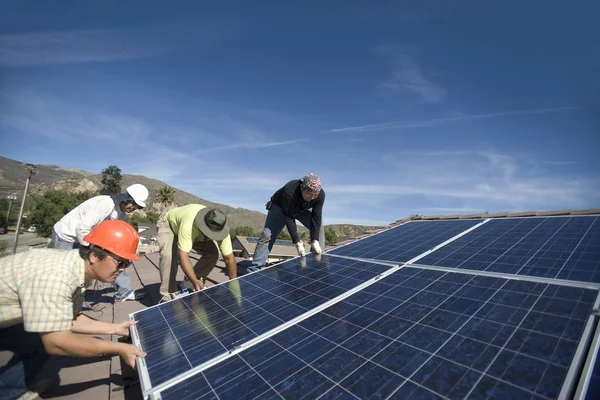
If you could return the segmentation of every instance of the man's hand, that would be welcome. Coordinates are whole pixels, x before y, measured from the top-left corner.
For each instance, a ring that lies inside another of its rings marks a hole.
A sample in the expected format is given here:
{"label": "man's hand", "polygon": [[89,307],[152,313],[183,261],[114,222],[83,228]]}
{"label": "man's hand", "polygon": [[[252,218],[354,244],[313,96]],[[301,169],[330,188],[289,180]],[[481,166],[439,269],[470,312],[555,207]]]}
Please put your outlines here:
{"label": "man's hand", "polygon": [[115,323],[115,329],[113,334],[123,336],[129,336],[130,334],[130,327],[138,323],[138,321],[124,321],[119,323]]}
{"label": "man's hand", "polygon": [[195,291],[201,291],[204,287],[204,286],[201,280],[199,279],[195,279],[192,283],[193,286]]}
{"label": "man's hand", "polygon": [[302,242],[297,242],[296,245],[297,251],[299,256],[304,257],[306,255],[305,252],[304,246]]}
{"label": "man's hand", "polygon": [[320,246],[318,240],[314,240],[311,245],[312,245],[312,251],[316,253],[317,254],[322,254],[322,251]]}
{"label": "man's hand", "polygon": [[146,353],[142,351],[136,346],[132,344],[123,344],[122,348],[119,352],[119,354],[124,360],[131,368],[136,369],[136,365],[135,363],[136,357],[145,357]]}

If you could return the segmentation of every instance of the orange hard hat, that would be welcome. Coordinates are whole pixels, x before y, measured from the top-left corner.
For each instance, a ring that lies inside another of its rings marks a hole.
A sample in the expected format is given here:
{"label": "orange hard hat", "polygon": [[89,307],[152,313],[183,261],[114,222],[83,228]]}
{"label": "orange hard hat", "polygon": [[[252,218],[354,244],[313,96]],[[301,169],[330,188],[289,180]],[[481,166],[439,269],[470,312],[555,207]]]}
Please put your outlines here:
{"label": "orange hard hat", "polygon": [[135,229],[129,224],[120,220],[105,220],[92,229],[84,238],[84,241],[97,246],[125,259],[135,261],[140,260],[136,253],[139,241],[139,236]]}

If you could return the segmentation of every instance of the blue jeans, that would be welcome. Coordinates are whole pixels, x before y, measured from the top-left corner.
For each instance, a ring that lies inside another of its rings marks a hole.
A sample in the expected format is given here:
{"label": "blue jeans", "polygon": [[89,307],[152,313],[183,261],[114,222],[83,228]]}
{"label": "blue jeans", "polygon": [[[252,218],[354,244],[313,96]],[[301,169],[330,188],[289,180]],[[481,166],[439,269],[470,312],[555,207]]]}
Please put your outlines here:
{"label": "blue jeans", "polygon": [[[119,274],[119,275],[114,282],[117,292],[115,295],[115,299],[118,300],[122,299],[128,296],[133,290],[131,287],[129,272],[126,270]],[[50,246],[52,248],[64,250],[70,250],[78,248],[79,244],[75,242],[66,241],[62,239],[53,231]]]}
{"label": "blue jeans", "polygon": [[[272,204],[267,216],[264,228],[255,250],[252,262],[252,267],[259,268],[266,264],[270,252],[279,234],[285,226],[285,216],[281,207],[277,205]],[[310,230],[312,222],[312,212],[307,210],[295,218],[303,225]],[[325,246],[325,241],[323,224],[321,224],[319,235],[319,244],[323,250]]]}
{"label": "blue jeans", "polygon": [[25,332],[23,324],[19,324],[8,328],[0,329],[0,351],[7,351],[12,353],[12,358],[4,365],[0,365],[0,399],[14,399],[25,393],[31,385],[50,357],[45,350],[39,333]]}

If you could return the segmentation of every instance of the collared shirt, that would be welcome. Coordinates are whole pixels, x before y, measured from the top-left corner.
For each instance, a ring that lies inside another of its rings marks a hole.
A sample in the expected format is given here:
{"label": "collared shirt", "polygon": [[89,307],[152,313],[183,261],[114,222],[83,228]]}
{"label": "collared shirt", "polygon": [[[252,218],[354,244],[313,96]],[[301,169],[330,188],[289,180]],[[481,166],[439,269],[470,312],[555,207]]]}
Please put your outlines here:
{"label": "collared shirt", "polygon": [[[194,243],[200,242],[206,239],[195,223],[195,218],[199,211],[207,206],[199,204],[190,204],[188,205],[172,209],[165,215],[164,220],[168,222],[173,232],[177,235],[178,243],[178,248],[183,251],[188,252],[192,250]],[[224,257],[233,253],[232,244],[230,234],[226,238],[221,241],[217,241],[221,253]]]}
{"label": "collared shirt", "polygon": [[78,250],[65,251],[53,249],[34,249],[29,251],[5,257],[0,259],[0,329],[22,323],[27,332],[50,332],[67,330],[71,329],[73,319],[80,313],[83,303],[83,292],[86,286],[85,277],[85,262],[79,255]]}
{"label": "collared shirt", "polygon": [[125,220],[126,215],[120,209],[120,202],[126,200],[127,194],[121,194],[112,196],[103,195],[94,197],[87,200],[69,212],[54,225],[54,230],[59,238],[64,241],[80,243],[85,246],[89,245],[83,239],[94,227],[104,220],[111,219]]}

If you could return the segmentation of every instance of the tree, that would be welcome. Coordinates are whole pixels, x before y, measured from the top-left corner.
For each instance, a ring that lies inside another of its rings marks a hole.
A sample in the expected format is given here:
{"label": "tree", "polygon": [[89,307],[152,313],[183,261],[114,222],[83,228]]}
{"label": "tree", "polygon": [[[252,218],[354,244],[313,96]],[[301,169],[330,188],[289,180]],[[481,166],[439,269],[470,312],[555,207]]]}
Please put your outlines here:
{"label": "tree", "polygon": [[339,238],[337,234],[334,230],[329,228],[325,230],[325,239],[326,245],[332,245],[338,242],[339,240]]}
{"label": "tree", "polygon": [[101,194],[108,195],[112,195],[121,193],[121,183],[122,177],[120,168],[114,165],[110,165],[110,166],[103,170],[102,171],[103,179],[102,177],[101,183],[104,185],[100,191]]}
{"label": "tree", "polygon": [[37,228],[36,233],[40,236],[47,237],[51,236],[54,224],[60,220],[65,215],[84,201],[97,194],[93,192],[73,193],[63,190],[50,190],[40,197],[36,197],[38,201],[33,207],[30,216],[30,220],[31,224],[35,224]]}
{"label": "tree", "polygon": [[140,224],[143,225],[154,224],[158,221],[159,215],[158,213],[149,211],[144,214],[137,212],[135,212],[127,216],[126,221],[130,224],[137,230]]}
{"label": "tree", "polygon": [[288,232],[282,230],[276,239],[285,240],[291,241],[292,239]]}
{"label": "tree", "polygon": [[167,185],[160,188],[160,189],[157,195],[157,199],[161,204],[165,206],[169,206],[173,204],[174,200],[175,189]]}
{"label": "tree", "polygon": [[254,232],[254,231],[252,227],[248,226],[239,226],[241,227],[237,227],[230,230],[230,235],[232,239],[236,237],[236,236],[257,237],[261,235]]}

